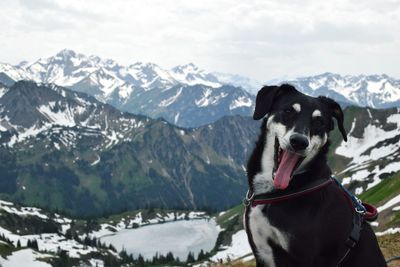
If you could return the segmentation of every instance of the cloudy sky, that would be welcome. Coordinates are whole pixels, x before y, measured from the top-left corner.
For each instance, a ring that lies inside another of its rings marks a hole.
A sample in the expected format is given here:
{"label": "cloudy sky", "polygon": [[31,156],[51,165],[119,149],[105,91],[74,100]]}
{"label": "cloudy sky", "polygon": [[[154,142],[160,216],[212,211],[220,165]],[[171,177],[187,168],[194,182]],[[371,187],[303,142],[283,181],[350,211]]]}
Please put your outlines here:
{"label": "cloudy sky", "polygon": [[122,64],[130,64],[138,61],[153,62],[167,68],[191,62],[208,71],[218,71],[241,74],[263,81],[287,76],[291,77],[316,74],[328,71],[344,74],[361,74],[386,73],[400,79],[400,0],[337,0],[333,1],[307,0],[159,0],[138,1],[134,0],[87,0],[83,1],[67,0],[0,0],[0,62],[17,63],[23,60],[33,61],[41,57],[48,57],[65,48],[86,54],[115,59]]}

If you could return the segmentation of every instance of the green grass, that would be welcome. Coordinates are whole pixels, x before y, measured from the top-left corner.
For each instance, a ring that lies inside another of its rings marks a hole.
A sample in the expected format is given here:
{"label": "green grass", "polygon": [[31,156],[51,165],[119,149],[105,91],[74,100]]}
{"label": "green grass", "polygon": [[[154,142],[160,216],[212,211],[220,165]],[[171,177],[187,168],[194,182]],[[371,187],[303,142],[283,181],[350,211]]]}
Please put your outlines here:
{"label": "green grass", "polygon": [[218,217],[217,218],[217,222],[222,228],[226,228],[230,218],[231,218],[236,215],[238,216],[242,216],[244,211],[244,207],[243,204],[240,204],[232,208],[227,211],[222,215]]}
{"label": "green grass", "polygon": [[365,202],[367,202],[375,205],[380,204],[386,200],[390,199],[399,194],[400,192],[400,173],[398,173],[394,175],[385,179],[377,185],[369,190],[360,195],[360,199],[361,199]]}

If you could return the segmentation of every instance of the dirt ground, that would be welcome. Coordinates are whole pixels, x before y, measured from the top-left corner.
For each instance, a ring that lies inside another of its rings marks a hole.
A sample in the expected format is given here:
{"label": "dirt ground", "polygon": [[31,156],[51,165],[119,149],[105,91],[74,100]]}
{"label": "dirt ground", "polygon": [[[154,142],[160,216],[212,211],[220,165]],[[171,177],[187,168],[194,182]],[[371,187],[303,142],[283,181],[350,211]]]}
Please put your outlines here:
{"label": "dirt ground", "polygon": [[[389,259],[395,256],[400,256],[400,233],[396,233],[398,234],[392,234],[379,237],[378,238],[379,244],[383,253],[385,257],[385,259]],[[390,262],[388,266],[393,267],[400,267],[400,260],[398,260]]]}

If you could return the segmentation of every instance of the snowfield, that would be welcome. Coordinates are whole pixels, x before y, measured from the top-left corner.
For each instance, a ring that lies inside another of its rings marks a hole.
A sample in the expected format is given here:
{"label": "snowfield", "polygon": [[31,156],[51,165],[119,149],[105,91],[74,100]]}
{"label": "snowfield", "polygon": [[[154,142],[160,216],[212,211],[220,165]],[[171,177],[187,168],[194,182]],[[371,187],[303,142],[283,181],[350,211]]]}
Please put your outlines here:
{"label": "snowfield", "polygon": [[176,258],[177,256],[182,260],[186,260],[189,252],[193,252],[196,257],[200,250],[207,252],[214,247],[218,234],[221,230],[214,219],[197,219],[195,220],[186,220],[169,222],[161,224],[144,226],[134,229],[124,229],[113,234],[100,237],[101,241],[114,246],[120,251],[124,248],[128,253],[132,253],[136,257],[140,254],[146,259],[152,259],[156,252],[165,256],[169,252],[173,253]]}

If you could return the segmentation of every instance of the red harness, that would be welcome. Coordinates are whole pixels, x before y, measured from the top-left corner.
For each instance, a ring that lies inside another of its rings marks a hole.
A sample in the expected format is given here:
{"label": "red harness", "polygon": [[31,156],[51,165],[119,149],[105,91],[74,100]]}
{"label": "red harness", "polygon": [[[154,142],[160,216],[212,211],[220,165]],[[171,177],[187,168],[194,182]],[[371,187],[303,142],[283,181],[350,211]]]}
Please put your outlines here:
{"label": "red harness", "polygon": [[302,196],[319,190],[329,185],[333,182],[330,178],[329,180],[323,181],[322,182],[312,186],[296,192],[291,192],[282,194],[283,191],[278,191],[270,193],[264,194],[254,195],[250,194],[250,192],[247,193],[246,199],[252,207],[259,205],[276,203],[288,200]]}
{"label": "red harness", "polygon": [[[269,193],[255,195],[252,192],[248,191],[244,200],[245,206],[250,206],[255,207],[258,205],[272,204],[281,202],[303,196],[322,189],[326,187],[335,182],[332,178],[331,179],[318,181],[310,186],[302,190],[293,192],[277,191]],[[364,220],[369,221],[376,221],[378,214],[377,208],[372,205],[367,203],[362,203],[366,211],[360,212],[357,208],[355,212],[362,213]],[[357,207],[353,203],[353,199],[343,190],[341,190],[348,201],[349,205],[354,209]]]}

